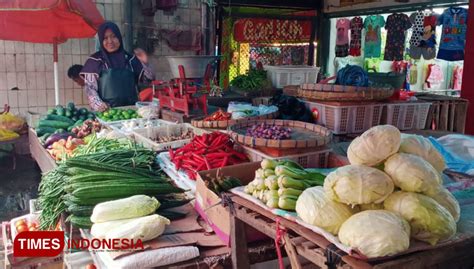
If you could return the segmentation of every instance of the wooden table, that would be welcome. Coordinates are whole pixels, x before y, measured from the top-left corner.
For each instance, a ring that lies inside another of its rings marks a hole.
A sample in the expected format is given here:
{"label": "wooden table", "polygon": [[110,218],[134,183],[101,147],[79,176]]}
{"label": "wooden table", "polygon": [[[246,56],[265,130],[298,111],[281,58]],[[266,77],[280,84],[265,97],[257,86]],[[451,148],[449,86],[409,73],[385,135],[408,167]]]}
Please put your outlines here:
{"label": "wooden table", "polygon": [[[320,235],[294,222],[283,218],[279,218],[279,227],[287,230],[283,236],[284,247],[294,269],[302,268],[298,256],[303,257],[320,268],[353,268],[358,269],[375,268],[379,269],[386,268],[406,269],[411,268],[471,268],[474,264],[474,234],[466,239],[456,241],[449,245],[435,249],[412,253],[389,260],[369,263],[350,256],[338,249],[331,243]],[[277,235],[276,215],[241,197],[234,195],[232,199],[234,206],[234,211],[231,218],[232,262],[233,268],[244,269],[249,268],[249,261],[247,251],[247,243],[245,239],[245,225],[249,225],[265,234],[274,240]]]}
{"label": "wooden table", "polygon": [[57,165],[55,161],[51,156],[41,144],[38,137],[37,136],[35,131],[31,128],[30,127],[28,131],[28,135],[29,141],[31,154],[33,158],[37,163],[43,173],[47,172],[57,167]]}

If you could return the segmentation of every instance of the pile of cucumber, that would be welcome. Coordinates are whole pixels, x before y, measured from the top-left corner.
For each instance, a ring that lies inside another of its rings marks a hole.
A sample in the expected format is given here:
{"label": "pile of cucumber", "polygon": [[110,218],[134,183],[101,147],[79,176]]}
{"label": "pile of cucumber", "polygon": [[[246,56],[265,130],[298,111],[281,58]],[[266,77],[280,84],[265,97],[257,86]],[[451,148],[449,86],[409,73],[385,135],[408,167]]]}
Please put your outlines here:
{"label": "pile of cucumber", "polygon": [[94,119],[95,117],[94,113],[91,112],[85,108],[76,108],[74,103],[70,102],[65,106],[58,105],[54,108],[50,108],[47,113],[47,115],[43,116],[38,123],[36,130],[37,136],[40,137],[40,140],[45,141],[49,136],[53,134],[71,132],[72,129],[77,126],[81,126],[84,121],[88,119]]}

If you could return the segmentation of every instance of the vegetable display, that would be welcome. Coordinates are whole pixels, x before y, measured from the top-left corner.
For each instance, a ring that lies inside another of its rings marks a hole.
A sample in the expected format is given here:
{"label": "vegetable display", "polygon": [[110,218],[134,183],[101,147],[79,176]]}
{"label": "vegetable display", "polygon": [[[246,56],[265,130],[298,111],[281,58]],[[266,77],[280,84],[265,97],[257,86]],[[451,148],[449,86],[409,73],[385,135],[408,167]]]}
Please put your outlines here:
{"label": "vegetable display", "polygon": [[289,128],[281,127],[283,126],[264,124],[266,123],[262,123],[260,124],[256,124],[246,130],[246,135],[251,136],[257,138],[273,139],[278,140],[290,139],[292,130]]}
{"label": "vegetable display", "polygon": [[[63,139],[60,139],[52,143],[50,148],[46,150],[56,161],[60,161],[68,158],[74,155],[74,151],[79,145],[83,145],[84,141],[81,139],[71,137],[73,136],[69,136],[68,135],[67,140]],[[49,140],[56,135],[52,135],[47,139]],[[45,145],[49,144],[48,140]]]}
{"label": "vegetable display", "polygon": [[204,118],[204,121],[213,121],[230,120],[232,116],[232,114],[231,113],[225,112],[220,109],[219,110]]}
{"label": "vegetable display", "polygon": [[227,134],[219,132],[214,132],[210,134],[205,134],[198,136],[194,136],[190,143],[176,150],[169,150],[170,159],[175,166],[176,170],[183,169],[191,179],[195,181],[197,172],[210,169],[219,168],[248,161],[248,159],[246,155],[233,149],[234,145]]}
{"label": "vegetable display", "polygon": [[448,239],[456,233],[456,222],[448,210],[443,207],[433,199],[425,195],[409,192],[398,191],[389,196],[384,202],[384,206],[387,210],[398,213],[411,223],[411,233],[413,238],[430,243],[431,245],[435,245],[439,241]]}
{"label": "vegetable display", "polygon": [[296,203],[296,212],[301,219],[307,223],[320,227],[333,234],[337,235],[340,227],[343,223],[357,211],[349,206],[332,200],[324,193],[324,189],[320,186],[319,186],[309,188],[302,192]]}
{"label": "vegetable display", "polygon": [[423,137],[423,136],[411,134],[402,134],[400,148],[399,152],[411,154],[416,155],[422,158],[431,164],[438,172],[442,172],[445,168],[445,162],[442,156],[428,139]]}
{"label": "vegetable display", "polygon": [[83,138],[93,133],[99,132],[101,130],[102,126],[97,120],[89,120],[91,119],[83,121],[77,123],[77,125],[75,124],[71,130],[71,132],[75,134],[78,138]]}
{"label": "vegetable display", "polygon": [[402,218],[398,214],[385,210],[368,210],[356,214],[352,216],[341,225],[339,233],[339,238],[341,242],[356,249],[369,258],[379,257],[393,255],[408,249],[410,242],[410,226],[407,221]]}
{"label": "vegetable display", "polygon": [[222,178],[222,177],[217,176],[219,177],[217,177],[205,182],[207,188],[208,188],[216,194],[218,195],[222,192],[224,192],[228,191],[233,188],[236,187],[242,186],[241,182],[238,178],[232,177],[227,176]]}
{"label": "vegetable display", "polygon": [[134,195],[145,194],[154,196],[165,204],[167,200],[179,200],[187,202],[186,198],[179,195],[185,191],[172,185],[167,177],[160,172],[156,172],[155,165],[156,152],[138,148],[132,144],[123,144],[120,149],[108,149],[104,147],[107,151],[90,152],[82,151],[82,155],[78,155],[70,158],[43,176],[39,189],[39,203],[42,210],[40,216],[40,230],[49,229],[55,226],[60,214],[65,211],[72,213],[68,220],[79,227],[90,227],[91,208],[86,206],[93,206],[99,203],[129,197]]}
{"label": "vegetable display", "polygon": [[294,211],[296,206],[296,202],[298,198],[305,189],[314,186],[319,186],[323,184],[325,176],[319,173],[306,171],[297,163],[287,160],[280,161],[265,159],[261,163],[261,168],[256,171],[255,179],[246,186],[244,190],[247,194],[250,194],[264,203],[271,208],[277,208]]}
{"label": "vegetable display", "polygon": [[265,70],[261,70],[252,68],[251,67],[246,74],[236,76],[231,82],[230,84],[233,86],[245,91],[253,91],[260,90],[267,86],[269,83],[267,79],[267,73]]}
{"label": "vegetable display", "polygon": [[97,117],[103,120],[108,122],[109,121],[130,120],[129,119],[139,118],[139,116],[136,110],[130,109],[129,109],[112,108],[104,112],[99,112],[97,113]]}
{"label": "vegetable display", "polygon": [[73,102],[69,102],[65,107],[58,105],[54,108],[49,109],[46,115],[41,118],[36,129],[36,132],[39,137],[49,134],[50,135],[54,133],[61,133],[72,130],[72,127],[77,125],[81,122],[83,122],[88,119],[94,119],[96,116],[85,108],[76,108]]}
{"label": "vegetable display", "polygon": [[[297,201],[297,214],[304,221],[338,235],[340,241],[369,258],[393,255],[406,250],[410,247],[410,237],[433,245],[450,238],[456,233],[456,221],[459,220],[460,208],[454,196],[442,186],[442,178],[439,172],[445,163],[437,157],[427,160],[422,157],[428,155],[439,156],[428,140],[414,136],[402,136],[394,126],[384,125],[373,127],[352,141],[348,149],[349,165],[337,168],[325,178],[323,192],[315,188],[306,189]],[[360,211],[351,216],[343,209],[348,207],[353,212]],[[327,199],[333,202],[329,208]],[[439,167],[437,169],[431,163]],[[343,221],[344,216],[347,220]]]}
{"label": "vegetable display", "polygon": [[128,238],[126,239],[147,241],[156,238],[164,232],[165,226],[170,224],[170,220],[157,214],[153,214],[160,205],[158,201],[153,197],[149,197],[144,195],[137,195],[130,197],[97,204],[93,209],[93,213],[90,219],[93,223],[91,231],[92,235],[97,238],[116,239]]}
{"label": "vegetable display", "polygon": [[187,128],[185,129],[181,129],[179,133],[180,134],[170,135],[158,135],[152,139],[154,141],[158,143],[166,143],[181,140],[190,139],[193,137],[193,133],[192,129]]}
{"label": "vegetable display", "polygon": [[332,200],[350,205],[356,205],[374,203],[381,203],[394,191],[394,184],[391,178],[385,173],[375,168],[361,165],[348,165],[339,168],[327,176],[323,186],[326,193]]}

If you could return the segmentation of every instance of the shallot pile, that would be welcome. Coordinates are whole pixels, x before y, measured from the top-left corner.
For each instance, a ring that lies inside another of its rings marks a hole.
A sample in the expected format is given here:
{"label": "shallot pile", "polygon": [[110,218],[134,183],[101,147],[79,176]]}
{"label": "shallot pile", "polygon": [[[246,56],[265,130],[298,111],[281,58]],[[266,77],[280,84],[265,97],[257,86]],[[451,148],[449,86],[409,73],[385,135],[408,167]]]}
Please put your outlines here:
{"label": "shallot pile", "polygon": [[98,132],[100,131],[102,126],[101,125],[97,120],[90,120],[90,119],[83,122],[82,126],[75,127],[72,129],[72,133],[77,134],[75,135],[79,138],[83,138],[89,135],[93,132]]}
{"label": "shallot pile", "polygon": [[264,123],[260,123],[262,124],[256,124],[251,127],[247,129],[246,135],[251,136],[257,138],[273,139],[277,140],[281,140],[290,139],[292,130],[290,129],[292,128],[286,128],[281,126],[273,125],[268,125]]}

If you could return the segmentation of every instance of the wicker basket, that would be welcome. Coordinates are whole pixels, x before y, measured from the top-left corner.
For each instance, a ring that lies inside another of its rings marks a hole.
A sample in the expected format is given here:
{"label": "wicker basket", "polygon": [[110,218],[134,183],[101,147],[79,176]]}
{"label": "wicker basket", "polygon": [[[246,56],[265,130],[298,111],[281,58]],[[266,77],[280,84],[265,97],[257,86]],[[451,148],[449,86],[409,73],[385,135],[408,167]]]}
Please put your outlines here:
{"label": "wicker basket", "polygon": [[278,115],[278,111],[271,113],[268,114],[245,118],[240,119],[216,121],[203,121],[201,117],[201,119],[192,120],[191,123],[194,127],[200,128],[219,129],[225,129],[232,125],[233,125],[251,120],[258,120],[273,119],[277,117]]}
{"label": "wicker basket", "polygon": [[[332,134],[330,130],[322,126],[305,122],[286,120],[259,120],[255,121],[247,121],[236,124],[229,127],[229,135],[237,142],[241,144],[253,147],[262,147],[287,149],[292,148],[311,148],[320,147],[328,144],[331,140]],[[296,137],[296,139],[281,140],[258,138],[246,135],[246,129],[256,124],[262,124],[260,123],[288,127],[292,129],[292,137]]]}
{"label": "wicker basket", "polygon": [[384,88],[380,87],[365,87],[341,85],[329,84],[326,83],[336,77],[331,77],[317,84],[302,84],[298,91],[298,97],[319,101],[368,101],[383,100],[392,96],[394,91],[393,87],[388,87]]}

